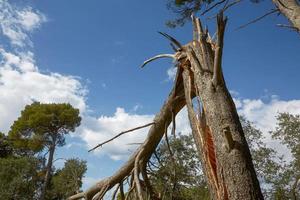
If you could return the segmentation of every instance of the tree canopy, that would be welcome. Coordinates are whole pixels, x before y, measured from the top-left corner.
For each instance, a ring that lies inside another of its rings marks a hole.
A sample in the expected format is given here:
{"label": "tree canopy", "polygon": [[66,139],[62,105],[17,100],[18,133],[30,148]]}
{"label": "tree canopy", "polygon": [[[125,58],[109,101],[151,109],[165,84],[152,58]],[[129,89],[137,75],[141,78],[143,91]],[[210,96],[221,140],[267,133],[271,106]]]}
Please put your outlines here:
{"label": "tree canopy", "polygon": [[[167,6],[172,12],[176,14],[176,18],[168,21],[166,24],[170,27],[174,28],[175,27],[184,25],[186,21],[190,20],[192,14],[199,12],[201,16],[213,10],[218,11],[220,10],[225,11],[231,7],[243,2],[240,0],[231,0],[233,1],[225,0],[168,0]],[[259,16],[253,16],[253,20],[252,20],[245,24],[238,27],[241,28],[258,21],[269,15],[277,13],[285,16],[289,20],[290,24],[284,24],[279,26],[294,30],[300,33],[300,8],[299,1],[295,0],[282,1],[280,0],[272,0],[274,7],[271,8],[264,13]],[[263,0],[248,0],[253,3],[258,3]]]}
{"label": "tree canopy", "polygon": [[42,104],[38,102],[35,102],[30,105],[27,105],[23,111],[21,112],[21,116],[14,122],[9,133],[9,137],[13,142],[15,148],[25,149],[29,149],[35,152],[39,152],[43,150],[47,147],[54,143],[55,146],[63,146],[65,142],[64,134],[68,134],[70,132],[74,132],[76,127],[80,126],[81,118],[79,115],[79,110],[74,108],[69,104],[54,104],[56,103],[48,104]]}

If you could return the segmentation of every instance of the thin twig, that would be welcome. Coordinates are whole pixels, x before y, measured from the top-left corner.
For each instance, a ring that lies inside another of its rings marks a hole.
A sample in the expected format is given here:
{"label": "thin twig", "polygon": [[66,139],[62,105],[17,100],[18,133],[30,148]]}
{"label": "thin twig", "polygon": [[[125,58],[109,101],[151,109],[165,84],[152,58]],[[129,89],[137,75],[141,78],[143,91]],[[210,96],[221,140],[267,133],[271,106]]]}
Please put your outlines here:
{"label": "thin twig", "polygon": [[[234,1],[228,4],[227,2],[225,3],[223,7],[218,13],[220,12],[224,12],[223,13],[228,9],[234,5],[241,2],[243,0],[238,0]],[[217,18],[217,15],[219,14],[215,14],[215,15],[210,16],[205,19],[209,20]]]}
{"label": "thin twig", "polygon": [[217,6],[225,2],[227,0],[223,0],[218,2],[217,2],[213,5],[201,13],[201,17],[202,16]]}
{"label": "thin twig", "polygon": [[176,137],[176,121],[174,112],[172,109],[172,133],[174,137],[175,139]]}
{"label": "thin twig", "polygon": [[167,126],[165,126],[165,138],[168,150],[170,154],[172,161],[174,161],[173,153],[170,147],[168,136],[167,130]]}
{"label": "thin twig", "polygon": [[90,152],[96,149],[97,148],[102,146],[107,143],[112,141],[113,140],[126,133],[134,131],[140,129],[150,126],[156,123],[154,122],[150,122],[152,123],[149,123],[145,125],[141,126],[128,130],[122,132],[110,139],[104,142],[97,145],[93,148],[88,151],[89,152]]}
{"label": "thin twig", "polygon": [[140,151],[135,159],[134,168],[134,181],[136,186],[138,198],[138,200],[143,200],[143,192],[139,176],[140,172],[140,160],[141,162],[140,157],[141,157],[143,152],[143,148],[142,147],[141,151]]}
{"label": "thin twig", "polygon": [[182,46],[180,42],[175,39],[175,38],[171,36],[166,33],[160,32],[161,31],[157,32],[162,35],[168,39],[169,40],[175,45],[179,48],[182,48]]}
{"label": "thin twig", "polygon": [[277,24],[278,27],[287,28],[292,29],[296,31],[297,31],[299,30],[295,27],[291,25],[283,24]]}
{"label": "thin twig", "polygon": [[223,7],[222,12],[224,12],[229,8],[236,4],[241,2],[241,0],[237,0],[233,2],[231,2],[231,3],[227,5],[225,3],[224,9]]}
{"label": "thin twig", "polygon": [[272,9],[272,10],[259,17],[254,19],[255,20],[252,20],[249,22],[243,25],[238,27],[236,30],[238,30],[246,27],[247,26],[257,22],[258,21],[259,21],[264,18],[268,16],[269,15],[270,15],[279,11],[279,9]]}
{"label": "thin twig", "polygon": [[140,145],[144,143],[127,143],[129,144],[125,144],[128,145]]}

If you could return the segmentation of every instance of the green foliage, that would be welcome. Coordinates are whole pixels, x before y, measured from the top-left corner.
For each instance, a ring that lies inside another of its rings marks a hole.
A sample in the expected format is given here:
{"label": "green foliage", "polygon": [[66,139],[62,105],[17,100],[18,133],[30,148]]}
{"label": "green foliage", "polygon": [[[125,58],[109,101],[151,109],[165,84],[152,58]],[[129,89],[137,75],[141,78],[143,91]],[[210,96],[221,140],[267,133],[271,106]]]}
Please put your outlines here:
{"label": "green foliage", "polygon": [[[202,13],[209,8],[213,7],[215,8],[211,9],[215,11],[213,12],[217,12],[230,4],[234,2],[234,1],[230,2],[221,0],[168,0],[167,4],[167,8],[173,12],[176,16],[174,20],[167,21],[166,24],[169,27],[174,28],[177,26],[183,26],[186,22],[190,20],[193,13],[195,14],[200,11]],[[262,1],[263,0],[250,0],[250,2],[254,3],[258,3]]]}
{"label": "green foliage", "polygon": [[155,191],[163,197],[163,199],[174,199],[178,200],[182,199],[189,200],[204,199],[209,199],[208,190],[203,176],[201,172],[201,168],[199,158],[196,150],[194,145],[192,136],[180,135],[179,134],[179,138],[170,138],[170,148],[174,157],[174,162],[172,159],[167,143],[163,142],[159,147],[157,151],[157,158],[153,155],[152,161],[156,163],[157,166],[152,171],[150,179],[154,187]]}
{"label": "green foliage", "polygon": [[10,157],[8,158],[0,158],[0,200],[22,200],[35,199],[36,190],[40,181],[39,173],[38,172],[40,168],[40,162],[38,159],[31,157],[22,157],[20,158]]}
{"label": "green foliage", "polygon": [[[265,143],[262,141],[266,138],[264,138],[262,132],[259,130],[250,122],[241,117],[240,119],[242,124],[246,139],[248,143],[251,153],[253,161],[254,166],[258,176],[262,183],[266,184],[270,184],[274,183],[275,179],[276,181],[280,175],[281,169],[282,169],[281,165],[276,161],[282,161],[282,158],[278,157],[277,153],[274,149],[267,147]],[[265,188],[264,192],[266,196],[268,192]]]}
{"label": "green foliage", "polygon": [[[276,130],[273,134],[275,138],[281,139],[282,143],[287,145],[291,150],[294,160],[289,164],[285,164],[282,158],[278,156],[277,152],[273,149],[268,147],[264,142],[264,138],[263,133],[250,122],[241,117],[241,121],[245,135],[247,141],[252,155],[254,165],[264,193],[265,198],[275,200],[289,199],[293,198],[292,192],[295,185],[296,178],[299,177],[299,169],[300,165],[298,165],[300,154],[298,153],[300,142],[299,138],[300,130],[300,117],[281,113],[278,117],[278,126]],[[153,164],[150,164],[152,171],[150,178],[156,192],[162,195],[167,200],[172,199],[171,195],[173,192],[173,199],[186,199],[190,200],[197,199],[210,199],[207,186],[201,170],[200,161],[191,136],[185,136],[181,135],[176,139],[170,138],[170,146],[175,158],[176,162],[172,162],[168,146],[166,142],[162,142],[157,151],[157,157],[153,156],[151,160]],[[299,193],[299,182],[296,189]],[[176,170],[176,176],[173,175]]]}
{"label": "green foliage", "polygon": [[166,24],[169,27],[174,28],[177,26],[182,26],[184,25],[186,21],[190,19],[192,13],[195,13],[201,9],[204,4],[209,3],[213,0],[169,0],[166,7],[176,14],[176,19],[174,20],[167,21]]}
{"label": "green foliage", "polygon": [[48,193],[48,199],[62,200],[67,198],[68,197],[77,193],[78,193],[82,185],[82,179],[87,169],[86,161],[85,161],[78,159],[70,159],[65,162],[64,168],[57,170],[55,174],[53,176],[51,182],[51,189]]}
{"label": "green foliage", "polygon": [[11,142],[9,142],[8,137],[4,134],[0,132],[0,158],[4,158],[12,155],[13,151]]}
{"label": "green foliage", "polygon": [[65,142],[64,138],[64,134],[74,131],[76,127],[80,125],[81,118],[80,118],[78,109],[74,109],[70,104],[43,104],[36,102],[29,105],[28,104],[22,112],[21,111],[21,116],[14,122],[9,133],[9,137],[13,142],[15,148],[22,149],[31,150],[34,152],[38,152],[42,151],[45,147],[55,143],[55,145],[62,146]]}
{"label": "green foliage", "polygon": [[281,176],[277,181],[277,184],[279,188],[275,193],[279,195],[283,194],[291,199],[295,199],[300,198],[300,115],[294,115],[287,113],[280,113],[277,117],[277,121],[278,121],[276,129],[272,133],[272,137],[279,140],[282,144],[286,145],[292,154],[292,158],[291,162],[285,165],[284,168],[285,169]]}

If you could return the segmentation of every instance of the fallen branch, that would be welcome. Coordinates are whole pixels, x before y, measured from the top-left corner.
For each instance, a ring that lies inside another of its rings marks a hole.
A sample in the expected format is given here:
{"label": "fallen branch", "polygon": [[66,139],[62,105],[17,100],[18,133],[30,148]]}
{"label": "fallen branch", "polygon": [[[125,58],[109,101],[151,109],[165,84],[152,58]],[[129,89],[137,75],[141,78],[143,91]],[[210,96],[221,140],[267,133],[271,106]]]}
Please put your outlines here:
{"label": "fallen branch", "polygon": [[[135,160],[137,159],[137,155],[139,155],[141,161],[146,162],[150,159],[152,154],[155,150],[164,135],[165,129],[165,124],[169,125],[172,120],[172,114],[170,111],[172,109],[175,115],[185,106],[185,102],[182,81],[182,77],[177,73],[177,77],[178,84],[175,84],[171,92],[163,106],[158,114],[154,117],[154,123],[149,129],[147,137],[144,142],[131,156],[128,160],[116,173],[111,176],[104,179],[98,182],[93,186],[88,189],[84,192],[69,197],[69,200],[74,200],[78,199],[85,198],[85,200],[90,200],[101,191],[107,191],[111,189],[116,185],[123,181],[125,177],[129,176],[134,169],[135,165]],[[136,188],[135,182],[132,183],[129,193]],[[128,198],[128,196],[124,199]],[[105,188],[105,190],[102,189]]]}
{"label": "fallen branch", "polygon": [[89,152],[93,151],[94,150],[99,147],[101,147],[105,144],[110,142],[124,134],[130,132],[140,129],[150,126],[156,123],[154,122],[150,122],[152,123],[149,123],[145,125],[141,126],[131,129],[127,130],[122,132],[110,139],[105,141],[106,142],[101,143],[97,145],[93,148],[88,151]]}

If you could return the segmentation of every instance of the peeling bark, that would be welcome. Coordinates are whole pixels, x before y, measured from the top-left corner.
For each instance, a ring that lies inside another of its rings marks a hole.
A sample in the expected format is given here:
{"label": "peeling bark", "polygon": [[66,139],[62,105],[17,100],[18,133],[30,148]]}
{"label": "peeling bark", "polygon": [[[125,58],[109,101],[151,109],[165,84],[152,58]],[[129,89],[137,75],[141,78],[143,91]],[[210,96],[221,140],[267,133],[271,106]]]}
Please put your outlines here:
{"label": "peeling bark", "polygon": [[[217,31],[218,37],[216,42],[211,42],[208,38],[207,30],[203,30],[201,24],[198,20],[193,20],[195,27],[200,27],[195,29],[197,33],[194,41],[184,46],[182,54],[186,54],[186,59],[180,65],[184,67],[183,76],[185,95],[187,102],[188,112],[193,134],[200,154],[202,164],[213,199],[224,200],[228,199],[233,200],[255,200],[263,198],[253,165],[248,145],[245,139],[244,135],[235,106],[226,86],[223,76],[221,65],[224,33],[226,22],[221,13],[218,17],[218,24]],[[201,113],[197,116],[194,110],[190,95],[192,90],[197,91],[196,96],[200,97],[201,103],[203,108]]]}

